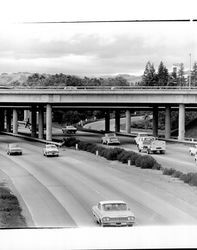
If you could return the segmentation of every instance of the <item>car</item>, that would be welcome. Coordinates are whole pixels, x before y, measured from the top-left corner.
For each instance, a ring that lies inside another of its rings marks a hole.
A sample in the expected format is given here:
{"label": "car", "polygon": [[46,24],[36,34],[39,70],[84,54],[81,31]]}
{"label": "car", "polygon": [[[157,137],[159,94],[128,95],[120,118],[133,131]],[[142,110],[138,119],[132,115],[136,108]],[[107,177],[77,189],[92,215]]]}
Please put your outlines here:
{"label": "car", "polygon": [[189,147],[189,152],[191,156],[196,155],[197,151],[197,145],[193,145],[195,146]]}
{"label": "car", "polygon": [[21,155],[22,155],[22,149],[18,144],[12,143],[10,144],[8,144],[7,150],[7,154],[10,155],[18,155],[16,154]]}
{"label": "car", "polygon": [[103,136],[105,137],[102,137],[101,142],[103,144],[108,144],[106,145],[113,144],[120,144],[120,142],[115,133],[107,133]]}
{"label": "car", "polygon": [[126,203],[126,202],[118,200],[109,200],[107,201],[101,201],[96,205],[92,207],[92,211],[94,219],[94,221],[100,225],[101,226],[133,226],[135,222],[135,218],[134,214],[130,209]]}
{"label": "car", "polygon": [[139,152],[145,152],[149,154],[152,153],[160,152],[161,154],[165,154],[166,148],[166,143],[165,141],[159,140],[155,137],[151,136],[146,136],[148,137],[140,137],[140,141],[139,139],[137,146]]}
{"label": "car", "polygon": [[62,128],[62,132],[65,134],[75,134],[77,132],[77,128],[71,125],[67,126],[66,126]]}
{"label": "car", "polygon": [[76,90],[78,88],[74,86],[67,86],[63,88],[66,90]]}
{"label": "car", "polygon": [[56,145],[54,144],[46,144],[44,149],[43,150],[43,155],[48,157],[49,156],[59,156],[59,151]]}

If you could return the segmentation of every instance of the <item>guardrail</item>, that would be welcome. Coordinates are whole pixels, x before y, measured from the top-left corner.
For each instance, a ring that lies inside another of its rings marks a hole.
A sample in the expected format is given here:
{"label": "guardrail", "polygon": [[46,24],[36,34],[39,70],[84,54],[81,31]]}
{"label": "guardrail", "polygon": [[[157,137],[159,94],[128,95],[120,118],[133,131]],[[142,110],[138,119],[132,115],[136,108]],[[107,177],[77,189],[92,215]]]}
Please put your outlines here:
{"label": "guardrail", "polygon": [[69,91],[88,90],[109,90],[113,91],[120,90],[181,90],[186,91],[197,90],[197,86],[190,86],[192,87],[184,86],[59,86],[33,86],[35,87],[29,86],[15,86],[17,87],[9,86],[5,87],[0,85],[0,90],[7,89],[17,90],[19,89],[24,90],[43,89],[49,89],[62,90]]}

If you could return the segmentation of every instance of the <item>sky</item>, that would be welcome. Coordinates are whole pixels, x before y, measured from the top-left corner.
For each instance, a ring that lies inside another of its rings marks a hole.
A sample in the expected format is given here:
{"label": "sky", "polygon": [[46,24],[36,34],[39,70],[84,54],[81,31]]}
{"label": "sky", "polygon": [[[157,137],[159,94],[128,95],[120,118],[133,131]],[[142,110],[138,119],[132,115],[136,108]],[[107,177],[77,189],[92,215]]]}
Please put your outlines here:
{"label": "sky", "polygon": [[192,19],[197,18],[197,14],[195,14],[195,0],[182,1],[139,0],[58,0],[12,0],[0,1],[1,6],[0,25],[0,73],[22,72],[55,73],[61,73],[86,76],[94,76],[125,73],[123,74],[141,75],[144,71],[146,63],[149,61],[154,64],[156,71],[160,62],[163,61],[164,65],[171,71],[173,64],[180,63],[184,63],[185,69],[189,69],[191,60],[191,66],[197,59],[197,22],[164,22],[100,23],[37,23],[41,22],[81,21],[116,20],[135,20]]}

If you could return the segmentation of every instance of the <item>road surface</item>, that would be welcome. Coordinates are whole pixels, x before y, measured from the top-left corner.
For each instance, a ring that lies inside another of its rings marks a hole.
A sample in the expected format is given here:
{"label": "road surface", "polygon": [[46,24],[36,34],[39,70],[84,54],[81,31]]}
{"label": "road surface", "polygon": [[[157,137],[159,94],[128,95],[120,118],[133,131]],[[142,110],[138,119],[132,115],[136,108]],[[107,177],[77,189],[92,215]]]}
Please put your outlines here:
{"label": "road surface", "polygon": [[[42,151],[44,144],[28,142],[22,139],[4,135],[0,136],[0,148],[1,162],[0,169],[10,177],[23,208],[29,226],[42,227],[93,227],[97,226],[93,220],[91,211],[91,207],[101,200],[118,199],[128,202],[136,217],[136,226],[153,225],[197,225],[197,189],[167,176],[162,175],[160,171],[145,170],[139,169],[133,166],[129,167],[118,162],[112,162],[89,153],[72,149],[68,149],[60,148],[60,156],[53,158],[44,157]],[[24,154],[21,156],[8,156],[5,151],[8,142],[17,142],[22,146]],[[88,139],[92,138],[89,134]]]}

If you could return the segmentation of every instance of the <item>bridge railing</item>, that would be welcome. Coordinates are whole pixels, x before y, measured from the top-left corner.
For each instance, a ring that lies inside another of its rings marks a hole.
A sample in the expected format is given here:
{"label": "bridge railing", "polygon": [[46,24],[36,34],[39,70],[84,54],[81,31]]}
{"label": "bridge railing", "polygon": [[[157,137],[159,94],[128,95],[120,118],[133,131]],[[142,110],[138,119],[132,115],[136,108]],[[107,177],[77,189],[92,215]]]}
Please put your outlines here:
{"label": "bridge railing", "polygon": [[0,89],[19,89],[23,90],[42,89],[49,89],[70,91],[87,90],[99,90],[103,91],[108,90],[112,91],[125,90],[125,91],[130,90],[128,91],[137,90],[177,90],[182,91],[180,90],[186,91],[197,90],[197,86],[190,86],[192,87],[184,86],[59,86],[14,86],[1,86],[0,84]]}

